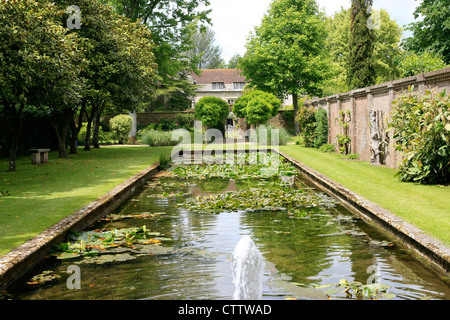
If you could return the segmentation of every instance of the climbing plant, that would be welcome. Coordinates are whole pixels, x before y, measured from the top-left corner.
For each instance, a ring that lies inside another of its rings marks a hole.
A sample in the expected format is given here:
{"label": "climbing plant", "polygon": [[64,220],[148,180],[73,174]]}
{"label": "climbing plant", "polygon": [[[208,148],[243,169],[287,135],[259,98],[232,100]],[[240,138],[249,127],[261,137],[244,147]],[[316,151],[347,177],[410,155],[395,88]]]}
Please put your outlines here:
{"label": "climbing plant", "polygon": [[341,154],[347,155],[350,153],[351,147],[350,142],[351,144],[351,139],[349,135],[349,124],[351,121],[351,111],[349,110],[348,109],[345,113],[342,109],[339,112],[339,118],[336,118],[337,121],[339,121],[339,125],[342,129],[342,133],[337,135],[336,136],[336,141],[339,146],[339,150]]}

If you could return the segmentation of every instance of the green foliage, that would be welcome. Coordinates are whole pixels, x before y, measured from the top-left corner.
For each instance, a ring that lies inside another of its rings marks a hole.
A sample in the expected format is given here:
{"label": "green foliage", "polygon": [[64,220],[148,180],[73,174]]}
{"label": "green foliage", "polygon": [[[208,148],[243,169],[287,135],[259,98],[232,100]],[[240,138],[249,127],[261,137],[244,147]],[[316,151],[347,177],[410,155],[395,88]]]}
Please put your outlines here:
{"label": "green foliage", "polygon": [[324,143],[325,145],[328,141],[328,115],[327,111],[323,108],[319,107],[315,113],[314,115],[315,117],[315,126],[314,147],[316,148],[320,148]]}
{"label": "green foliage", "polygon": [[450,5],[448,0],[423,0],[416,9],[414,13],[414,17],[416,21],[410,24],[407,29],[413,32],[413,37],[404,40],[404,47],[410,51],[414,51],[420,54],[427,52],[433,53],[441,55],[446,63],[450,65],[450,39],[449,35],[450,29]]}
{"label": "green foliage", "polygon": [[347,79],[347,83],[350,89],[361,88],[375,84],[375,70],[373,61],[374,45],[375,40],[373,31],[368,28],[368,17],[369,19],[368,6],[371,1],[363,0],[352,0],[351,13],[349,40],[349,47]]}
{"label": "green foliage", "polygon": [[399,69],[402,77],[408,77],[445,68],[447,66],[443,60],[443,58],[437,54],[433,54],[432,52],[425,52],[420,54],[411,51],[402,53],[399,63]]}
{"label": "green foliage", "polygon": [[397,98],[393,103],[392,120],[388,127],[394,131],[394,139],[396,139],[396,149],[402,152],[402,162],[399,167],[398,176],[403,181],[408,181],[417,182],[423,184],[444,184],[450,182],[450,99],[446,92],[438,93],[434,91],[428,91],[423,95],[417,95],[411,87],[409,92]]}
{"label": "green foliage", "polygon": [[16,155],[19,148],[19,140],[21,133],[23,112],[25,108],[52,106],[55,113],[60,114],[69,110],[79,102],[84,83],[81,73],[86,63],[83,50],[76,35],[69,32],[60,22],[64,13],[60,11],[54,3],[30,0],[18,1],[0,0],[0,96],[2,115],[8,122],[11,133],[11,141],[9,171],[16,171],[15,165]]}
{"label": "green foliage", "polygon": [[321,151],[327,153],[334,153],[335,151],[335,145],[331,144],[324,144],[318,149]]}
{"label": "green foliage", "polygon": [[271,5],[260,26],[256,27],[254,32],[250,35],[246,45],[247,51],[240,64],[244,74],[253,86],[261,90],[274,93],[278,96],[284,96],[288,94],[320,94],[320,82],[323,78],[323,73],[328,67],[324,52],[325,40],[325,15],[320,11],[316,2],[308,0],[274,0]]}
{"label": "green foliage", "polygon": [[337,135],[336,136],[336,141],[339,147],[340,153],[344,155],[348,155],[350,152],[350,147],[351,139],[349,135],[349,124],[351,121],[351,111],[349,110],[348,109],[345,113],[342,109],[339,112],[339,125],[342,129],[342,133]]}
{"label": "green foliage", "polygon": [[[342,8],[331,17],[327,18],[327,35],[326,49],[332,62],[331,73],[323,83],[324,96],[327,96],[349,91],[347,79],[349,52],[349,34],[351,19],[351,10]],[[400,77],[400,72],[398,68],[398,62],[401,57],[400,41],[402,36],[402,28],[390,16],[387,11],[383,9],[377,10],[372,9],[371,17],[379,27],[374,29],[373,60],[376,82],[380,83],[396,79]]]}
{"label": "green foliage", "polygon": [[206,96],[199,100],[195,107],[195,119],[202,121],[202,124],[207,127],[214,128],[223,129],[223,123],[229,113],[229,106],[225,101],[218,97]]}
{"label": "green foliage", "polygon": [[[78,140],[80,141],[84,141],[86,137],[87,129],[87,123],[83,121],[82,126],[78,134]],[[108,141],[110,137],[109,132],[104,132],[101,126],[99,126],[99,141],[102,142],[108,142]],[[90,139],[91,141],[93,137],[93,133],[91,129],[91,135]]]}
{"label": "green foliage", "polygon": [[278,145],[286,145],[290,137],[290,136],[287,130],[283,128],[279,128],[275,126],[269,124],[265,124],[263,125],[259,125],[256,130],[256,132],[258,144],[262,144],[262,139],[267,139],[267,145],[271,145],[272,141],[272,135],[275,129],[276,130],[278,131]]}
{"label": "green foliage", "polygon": [[222,50],[219,46],[215,45],[215,32],[210,28],[206,26],[206,30],[198,30],[191,36],[192,48],[187,53],[188,58],[195,62],[198,69],[221,69],[225,68],[225,62],[221,56]]}
{"label": "green foliage", "polygon": [[165,170],[169,168],[172,162],[172,159],[170,154],[161,154],[159,158],[159,166],[160,170]]}
{"label": "green foliage", "polygon": [[281,101],[272,94],[259,90],[252,90],[247,92],[237,100],[233,106],[233,112],[237,117],[241,118],[245,118],[249,124],[254,124],[254,125],[266,123],[271,117],[276,116],[281,105]]}
{"label": "green foliage", "polygon": [[[195,86],[186,77],[191,70],[196,71],[195,62],[187,57],[186,52],[192,48],[191,35],[195,33],[199,27],[203,30],[206,24],[210,22],[209,14],[212,10],[206,8],[209,4],[209,0],[114,0],[101,0],[109,4],[121,14],[134,21],[141,21],[143,26],[148,28],[156,45],[154,53],[157,66],[158,84],[155,92],[154,101],[165,96],[171,100],[175,98],[183,100],[193,95]],[[175,105],[171,105],[172,109],[181,110]],[[161,109],[167,107],[164,103]]]}
{"label": "green foliage", "polygon": [[119,140],[119,143],[124,143],[128,138],[128,136],[132,126],[132,120],[131,116],[127,115],[118,115],[110,120],[110,129],[113,134],[115,138]]}
{"label": "green foliage", "polygon": [[143,131],[141,139],[142,143],[146,144],[150,146],[174,146],[178,144],[178,141],[172,141],[172,132],[155,130],[151,130],[147,131]]}
{"label": "green foliage", "polygon": [[[147,245],[155,246],[160,245],[162,241],[171,240],[170,238],[160,237],[160,232],[151,232],[144,224],[142,227],[138,227],[115,229],[95,231],[86,231],[78,233],[73,232],[69,234],[69,241],[57,245],[52,248],[52,253],[58,259],[63,260],[79,258],[84,258],[83,263],[101,263],[119,261],[124,261],[134,259],[126,249],[133,249],[133,253],[139,253],[139,251],[150,254],[154,253],[146,250]],[[99,258],[92,259],[97,256],[104,258],[98,259]],[[125,257],[122,253],[128,252]],[[122,250],[117,250],[117,248],[122,248]]]}
{"label": "green foliage", "polygon": [[300,130],[300,135],[301,139],[299,140],[301,145],[305,147],[314,147],[315,136],[316,130],[316,122],[315,111],[313,108],[309,108],[305,106],[300,107],[295,120],[299,124]]}

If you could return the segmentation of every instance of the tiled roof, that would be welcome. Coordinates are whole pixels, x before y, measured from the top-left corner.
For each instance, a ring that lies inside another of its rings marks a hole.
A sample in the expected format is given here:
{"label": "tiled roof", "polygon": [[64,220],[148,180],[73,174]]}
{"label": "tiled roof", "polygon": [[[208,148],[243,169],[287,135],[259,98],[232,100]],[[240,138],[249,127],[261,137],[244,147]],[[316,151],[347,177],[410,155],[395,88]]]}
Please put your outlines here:
{"label": "tiled roof", "polygon": [[209,84],[216,82],[223,82],[226,84],[231,84],[235,82],[245,82],[245,77],[241,74],[241,70],[235,69],[202,69],[200,75],[192,74],[192,78],[195,80],[196,84],[202,85]]}

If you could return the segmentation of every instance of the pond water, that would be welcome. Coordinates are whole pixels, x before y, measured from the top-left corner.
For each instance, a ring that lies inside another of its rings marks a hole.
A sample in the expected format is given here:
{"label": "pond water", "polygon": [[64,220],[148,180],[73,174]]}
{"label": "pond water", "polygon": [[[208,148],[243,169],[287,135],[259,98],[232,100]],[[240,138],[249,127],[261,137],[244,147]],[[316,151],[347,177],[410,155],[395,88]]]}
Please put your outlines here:
{"label": "pond water", "polygon": [[[234,290],[231,263],[232,252],[242,236],[250,235],[265,259],[262,299],[356,299],[357,288],[367,284],[380,284],[376,297],[383,299],[450,299],[450,285],[425,268],[382,234],[375,231],[349,212],[340,204],[318,208],[313,206],[300,214],[289,214],[285,211],[236,211],[217,214],[193,212],[181,205],[189,199],[250,189],[255,187],[272,189],[281,188],[273,181],[240,180],[215,178],[204,179],[171,177],[163,175],[148,182],[145,188],[117,210],[113,215],[93,226],[91,230],[118,229],[146,226],[161,241],[144,254],[133,255],[133,247],[118,259],[96,263],[87,263],[80,257],[64,260],[48,258],[35,273],[50,270],[57,278],[44,283],[28,278],[17,284],[8,294],[14,299],[168,299],[173,300],[232,299]],[[81,289],[69,289],[67,285],[69,277],[68,268],[75,265],[79,267]],[[294,188],[312,190],[311,186],[297,177]]]}

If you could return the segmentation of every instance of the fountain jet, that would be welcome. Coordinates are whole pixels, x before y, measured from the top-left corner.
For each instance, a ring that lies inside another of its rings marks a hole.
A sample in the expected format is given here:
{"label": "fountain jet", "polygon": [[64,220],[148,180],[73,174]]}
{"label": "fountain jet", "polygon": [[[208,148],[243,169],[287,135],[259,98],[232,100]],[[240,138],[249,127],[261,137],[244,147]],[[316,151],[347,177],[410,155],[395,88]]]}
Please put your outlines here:
{"label": "fountain jet", "polygon": [[239,242],[235,248],[233,253],[232,260],[233,282],[235,285],[235,291],[233,297],[234,300],[260,300],[262,296],[262,281],[264,269],[264,263],[263,258],[250,236],[244,236]]}

